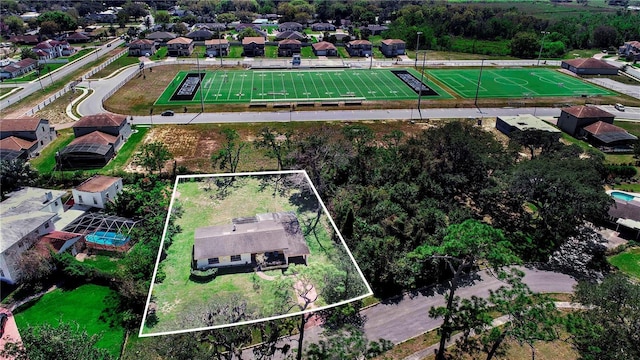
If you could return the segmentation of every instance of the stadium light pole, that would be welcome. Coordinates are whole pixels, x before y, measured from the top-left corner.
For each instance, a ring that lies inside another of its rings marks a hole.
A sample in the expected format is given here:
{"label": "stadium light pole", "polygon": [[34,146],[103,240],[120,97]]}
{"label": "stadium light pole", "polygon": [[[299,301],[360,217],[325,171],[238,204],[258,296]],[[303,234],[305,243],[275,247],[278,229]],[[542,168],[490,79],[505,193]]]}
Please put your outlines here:
{"label": "stadium light pole", "polygon": [[203,92],[203,79],[201,76],[200,68],[199,63],[199,58],[200,54],[198,51],[196,57],[197,61],[197,65],[199,81],[200,87],[199,85],[201,104],[201,113],[204,113],[204,109]]}
{"label": "stadium light pole", "polygon": [[418,101],[418,110],[420,118],[422,121],[421,106],[421,99],[423,88],[424,87],[423,82],[425,66],[426,54],[426,50],[423,54],[422,68],[421,75]]}
{"label": "stadium light pole", "polygon": [[481,66],[479,75],[477,83],[476,93],[475,96],[474,105],[478,108],[477,102],[479,90],[479,85],[480,87],[482,73],[483,69],[484,59],[482,59],[481,62]]}
{"label": "stadium light pole", "polygon": [[222,41],[222,33],[219,29],[218,31],[219,33],[219,53],[221,62],[220,66],[223,67],[222,49],[222,44],[221,39]]}
{"label": "stadium light pole", "polygon": [[420,31],[417,32],[416,48],[415,50],[416,52],[414,64],[414,68],[417,69],[417,61],[418,53],[419,43],[420,35],[423,33]]}
{"label": "stadium light pole", "polygon": [[544,44],[545,36],[551,33],[546,31],[541,31],[541,32],[543,35],[541,44],[539,52],[539,55],[537,61],[537,66],[539,66],[541,57],[541,53],[543,49]]}

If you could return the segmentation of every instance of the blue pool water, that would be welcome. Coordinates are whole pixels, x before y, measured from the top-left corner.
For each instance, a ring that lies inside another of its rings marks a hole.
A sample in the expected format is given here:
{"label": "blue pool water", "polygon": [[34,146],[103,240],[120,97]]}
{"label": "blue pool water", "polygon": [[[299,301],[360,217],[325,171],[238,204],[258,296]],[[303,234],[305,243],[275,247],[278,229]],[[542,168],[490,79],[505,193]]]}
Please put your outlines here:
{"label": "blue pool water", "polygon": [[634,199],[635,197],[635,196],[628,194],[616,191],[613,191],[609,194],[613,197],[624,201],[630,201]]}
{"label": "blue pool water", "polygon": [[85,237],[86,241],[97,244],[115,246],[121,246],[127,243],[130,239],[130,238],[121,234],[116,233],[112,232],[96,231],[96,232],[90,234]]}

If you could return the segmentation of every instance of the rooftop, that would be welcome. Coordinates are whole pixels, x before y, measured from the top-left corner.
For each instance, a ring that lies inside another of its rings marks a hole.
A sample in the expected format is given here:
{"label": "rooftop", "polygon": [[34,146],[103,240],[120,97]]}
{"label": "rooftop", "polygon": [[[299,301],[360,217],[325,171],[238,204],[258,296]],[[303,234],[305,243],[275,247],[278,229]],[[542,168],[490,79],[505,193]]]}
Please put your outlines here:
{"label": "rooftop", "polygon": [[581,118],[597,118],[601,117],[608,118],[613,118],[613,115],[597,107],[593,106],[570,106],[572,107],[563,108],[562,111],[570,114],[576,117]]}
{"label": "rooftop", "polygon": [[577,58],[579,59],[564,60],[562,61],[568,64],[577,68],[582,68],[593,69],[595,68],[600,69],[604,68],[617,69],[617,67],[606,62],[602,60],[593,58]]}
{"label": "rooftop", "polygon": [[24,117],[26,118],[10,119],[0,119],[0,131],[35,131],[42,120],[48,123],[48,120],[30,117]]}
{"label": "rooftop", "polygon": [[75,188],[75,190],[85,192],[99,192],[103,191],[107,189],[115,183],[121,180],[121,178],[101,175],[96,175],[86,180]]}
{"label": "rooftop", "polygon": [[539,118],[530,114],[523,114],[515,116],[500,116],[499,119],[521,131],[532,130],[539,130],[546,131],[554,133],[561,133],[561,131]]}

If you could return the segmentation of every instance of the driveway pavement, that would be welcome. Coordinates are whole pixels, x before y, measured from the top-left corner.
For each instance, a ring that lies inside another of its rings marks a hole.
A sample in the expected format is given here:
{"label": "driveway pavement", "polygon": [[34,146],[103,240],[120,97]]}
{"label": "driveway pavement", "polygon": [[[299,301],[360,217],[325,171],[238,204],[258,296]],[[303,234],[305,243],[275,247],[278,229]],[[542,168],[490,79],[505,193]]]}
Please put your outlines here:
{"label": "driveway pavement", "polygon": [[[5,325],[4,332],[3,336],[0,339],[0,350],[5,348],[4,347],[7,342],[19,342],[21,339],[14,317],[12,313],[9,309],[4,308],[0,308],[0,313],[4,313],[8,315],[8,320]],[[0,355],[0,360],[8,360],[12,358],[4,357]]]}

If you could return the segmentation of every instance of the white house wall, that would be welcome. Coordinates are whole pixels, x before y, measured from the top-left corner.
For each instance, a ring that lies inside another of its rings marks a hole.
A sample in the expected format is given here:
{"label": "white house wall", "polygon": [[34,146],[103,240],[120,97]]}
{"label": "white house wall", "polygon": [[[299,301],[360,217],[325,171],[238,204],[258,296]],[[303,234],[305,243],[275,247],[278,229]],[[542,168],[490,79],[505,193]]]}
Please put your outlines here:
{"label": "white house wall", "polygon": [[33,231],[22,237],[22,239],[6,250],[0,255],[0,269],[2,272],[2,277],[12,282],[18,282],[20,278],[18,267],[22,254],[34,245],[40,237],[54,230],[54,225],[51,219],[49,220]]}
{"label": "white house wall", "polygon": [[216,267],[224,267],[242,265],[251,264],[251,254],[241,254],[241,260],[232,262],[230,256],[223,256],[219,257],[219,264],[209,264],[207,259],[201,259],[197,260],[197,268],[202,269]]}

